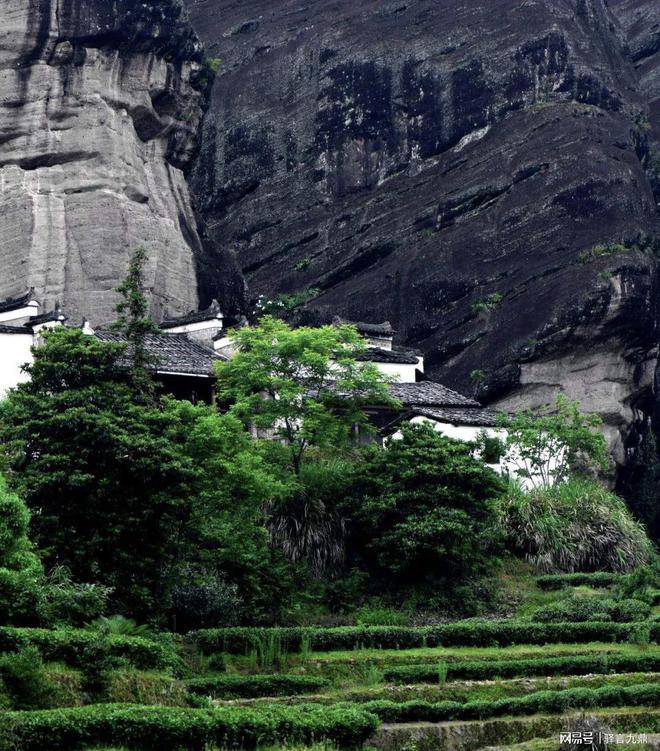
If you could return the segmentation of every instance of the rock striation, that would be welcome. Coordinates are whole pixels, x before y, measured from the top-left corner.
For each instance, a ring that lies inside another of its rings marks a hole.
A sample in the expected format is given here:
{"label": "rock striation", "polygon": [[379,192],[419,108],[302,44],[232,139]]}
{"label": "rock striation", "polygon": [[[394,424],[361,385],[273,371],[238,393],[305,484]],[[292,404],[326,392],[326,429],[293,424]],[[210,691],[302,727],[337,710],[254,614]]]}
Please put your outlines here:
{"label": "rock striation", "polygon": [[541,404],[559,387],[603,416],[616,460],[623,464],[654,412],[658,332],[659,142],[658,4],[653,0],[501,0],[497,2],[438,0],[277,0],[188,0],[192,19],[218,71],[190,184],[213,238],[237,257],[254,297],[296,294],[295,321],[320,322],[338,315],[355,320],[392,320],[401,343],[425,350],[429,374],[454,388],[505,407]]}
{"label": "rock striation", "polygon": [[196,265],[205,259],[184,173],[196,151],[200,123],[212,74],[205,66],[202,47],[177,0],[153,2],[90,0],[2,0],[0,38],[0,299],[20,294],[31,287],[47,309],[59,301],[72,319],[85,315],[97,324],[113,318],[116,284],[125,274],[131,252],[140,245],[150,252],[146,274],[157,318],[197,309]]}

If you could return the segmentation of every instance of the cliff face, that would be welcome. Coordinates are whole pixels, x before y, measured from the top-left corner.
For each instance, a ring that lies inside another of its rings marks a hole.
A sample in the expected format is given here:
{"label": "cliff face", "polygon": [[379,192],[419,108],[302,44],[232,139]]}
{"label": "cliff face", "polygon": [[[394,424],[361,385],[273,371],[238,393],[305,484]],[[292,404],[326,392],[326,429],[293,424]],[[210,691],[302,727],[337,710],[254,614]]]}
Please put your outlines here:
{"label": "cliff face", "polygon": [[198,307],[194,253],[203,261],[203,253],[183,172],[196,150],[198,130],[210,77],[203,65],[202,49],[176,0],[146,3],[133,0],[2,0],[0,56],[0,299],[34,287],[38,298],[51,307],[58,299],[72,318],[86,315],[97,324],[113,318],[114,288],[126,272],[130,253],[140,245],[149,250],[147,277],[156,316],[180,313]]}
{"label": "cliff face", "polygon": [[658,181],[658,8],[655,0],[548,0],[484,2],[480,0],[363,0],[294,0],[189,0],[192,19],[219,71],[203,130],[201,154],[192,172],[192,186],[215,239],[236,253],[254,296],[298,292],[309,300],[293,313],[298,321],[324,321],[336,314],[359,320],[392,320],[402,342],[425,350],[430,375],[487,401],[509,406],[541,404],[560,386],[604,417],[617,460],[624,462],[631,429],[653,411],[658,315]]}

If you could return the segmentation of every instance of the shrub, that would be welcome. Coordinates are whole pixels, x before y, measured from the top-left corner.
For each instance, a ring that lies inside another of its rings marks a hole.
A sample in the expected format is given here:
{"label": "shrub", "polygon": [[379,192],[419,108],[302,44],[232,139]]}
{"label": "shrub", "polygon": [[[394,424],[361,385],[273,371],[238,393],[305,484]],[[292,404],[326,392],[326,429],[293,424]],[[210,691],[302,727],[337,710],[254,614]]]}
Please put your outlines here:
{"label": "shrub", "polygon": [[258,746],[286,742],[303,744],[326,739],[341,748],[358,748],[375,730],[379,722],[373,714],[355,706],[320,707],[307,705],[248,708],[230,707],[212,710],[116,705],[97,705],[87,707],[36,712],[0,713],[0,725],[12,733],[21,751],[71,751],[99,745],[127,746],[136,751],[158,751],[184,748],[188,751],[202,751],[209,743],[224,748],[254,749]]}
{"label": "shrub", "polygon": [[246,698],[286,696],[315,692],[327,686],[328,682],[324,678],[294,675],[229,675],[213,676],[188,680],[185,686],[193,693],[212,696],[218,698]]}
{"label": "shrub", "polygon": [[14,709],[21,710],[47,708],[52,700],[54,692],[54,688],[47,678],[42,659],[37,649],[32,646],[15,653],[0,656],[0,683],[4,688],[4,692],[9,698],[11,705]]}
{"label": "shrub", "polygon": [[220,626],[229,626],[239,622],[245,606],[236,585],[228,583],[222,576],[209,572],[204,572],[188,567],[183,573],[179,581],[173,588],[171,597],[172,601],[172,613],[176,620],[176,628],[184,632],[194,628]]}
{"label": "shrub", "polygon": [[[609,622],[557,623],[536,623],[518,620],[488,621],[469,620],[435,626],[419,627],[344,627],[324,629],[318,628],[279,628],[269,629],[241,627],[237,628],[202,630],[190,633],[188,637],[205,654],[224,652],[232,654],[248,654],[256,649],[260,642],[267,639],[277,639],[281,650],[287,652],[300,651],[303,641],[314,651],[348,650],[359,648],[399,649],[444,646],[506,646],[516,644],[547,644],[561,642],[585,643],[591,641],[618,642],[628,640],[635,625]],[[651,639],[656,640],[660,632],[660,623],[652,626]]]}
{"label": "shrub", "polygon": [[485,298],[474,303],[471,309],[474,316],[478,315],[481,313],[488,313],[494,311],[501,303],[504,299],[504,296],[500,293],[496,292],[489,295]]}
{"label": "shrub", "polygon": [[356,615],[356,623],[360,626],[405,626],[410,624],[410,618],[407,613],[382,607],[373,607],[365,606],[358,611]]}
{"label": "shrub", "polygon": [[94,583],[75,583],[72,579],[69,571],[64,567],[58,566],[50,572],[42,587],[42,597],[39,609],[40,621],[47,626],[52,626],[62,624],[81,626],[89,621],[100,617],[106,609],[111,589],[100,584]]}
{"label": "shrub", "polygon": [[541,622],[563,622],[570,621],[574,622],[597,621],[603,622],[607,621],[624,622],[643,621],[649,617],[652,608],[646,603],[633,599],[617,601],[597,596],[570,596],[544,607],[537,609],[533,615],[533,620]]}
{"label": "shrub", "polygon": [[0,627],[0,652],[15,652],[30,646],[35,647],[46,661],[61,661],[73,666],[81,666],[85,660],[93,659],[93,650],[97,648],[102,649],[104,644],[108,644],[111,656],[129,663],[137,668],[144,669],[172,667],[176,662],[176,656],[171,645],[142,638],[117,636],[100,637],[95,633],[83,630],[69,629],[52,630],[31,628]]}
{"label": "shrub", "polygon": [[151,634],[151,629],[145,624],[138,625],[133,619],[127,618],[121,615],[115,615],[110,617],[102,616],[92,623],[88,624],[89,629],[98,631],[105,635],[117,635],[135,637],[144,637],[148,638]]}
{"label": "shrub", "polygon": [[[633,625],[629,632],[628,637],[629,642],[640,646],[647,645],[651,642],[653,627],[650,625],[642,623],[638,623]],[[656,621],[656,626],[655,630],[657,633],[658,629],[657,626],[660,625]]]}
{"label": "shrub", "polygon": [[89,703],[99,702],[107,699],[112,682],[111,671],[117,662],[112,656],[110,644],[106,640],[86,645],[82,650],[79,659],[79,665],[81,672],[81,688],[86,695]]}
{"label": "shrub", "polygon": [[[602,674],[613,672],[654,672],[660,670],[660,654],[644,654],[634,655],[581,655],[540,659],[476,660],[455,661],[447,664],[446,680],[487,680],[499,678],[546,676],[580,675],[589,673]],[[435,683],[441,682],[438,677],[438,665],[429,663],[425,665],[402,666],[385,670],[383,676],[385,681],[398,684]]]}
{"label": "shrub", "polygon": [[568,621],[579,622],[585,622],[591,620],[596,620],[601,622],[612,621],[611,608],[614,604],[613,600],[597,597],[576,597],[572,596],[538,609],[533,614],[532,619],[539,622],[564,622]]}
{"label": "shrub", "polygon": [[17,495],[9,491],[4,477],[0,474],[0,623],[34,624],[40,601],[40,584],[43,578],[43,571],[39,560],[27,536],[30,514],[25,504]]}
{"label": "shrub", "polygon": [[651,605],[654,605],[654,592],[660,580],[660,559],[656,554],[652,560],[650,565],[639,568],[627,575],[619,577],[615,584],[614,592],[618,599],[635,599],[644,601]]}
{"label": "shrub", "polygon": [[539,713],[563,713],[569,709],[627,706],[657,706],[660,701],[660,684],[639,684],[627,687],[609,686],[598,689],[586,689],[582,688],[559,691],[542,691],[533,693],[526,696],[492,701],[473,701],[465,703],[450,701],[435,703],[416,701],[401,703],[386,701],[378,701],[368,702],[363,705],[366,710],[375,714],[384,722],[438,722],[454,720],[477,720],[508,715],[529,715]]}
{"label": "shrub", "polygon": [[621,499],[595,483],[581,480],[571,480],[550,488],[531,491],[528,495],[513,487],[506,498],[500,502],[499,511],[500,523],[512,551],[530,561],[538,570],[549,572],[601,571],[626,572],[646,563],[650,558],[652,549],[643,527],[635,521]]}
{"label": "shrub", "polygon": [[351,486],[340,504],[340,511],[350,522],[348,548],[358,561],[357,565],[396,594],[417,587],[425,597],[449,591],[487,570],[495,548],[493,498],[504,491],[504,484],[494,472],[472,456],[472,446],[441,436],[429,426],[408,425],[401,428],[401,439],[390,441],[386,452],[376,448],[366,451],[364,461],[356,463]]}
{"label": "shrub", "polygon": [[14,570],[0,566],[0,623],[21,626],[38,626],[38,615],[41,604],[42,589],[41,584],[41,572],[33,570]]}
{"label": "shrub", "polygon": [[615,602],[611,611],[612,619],[617,622],[633,622],[642,621],[648,618],[651,614],[651,607],[648,603],[635,599],[628,599]]}
{"label": "shrub", "polygon": [[543,575],[536,578],[537,585],[543,590],[556,590],[571,586],[589,586],[595,588],[604,587],[608,587],[620,581],[623,577],[619,574],[607,572],[597,571],[596,572],[586,573],[582,572],[567,574],[557,574]]}

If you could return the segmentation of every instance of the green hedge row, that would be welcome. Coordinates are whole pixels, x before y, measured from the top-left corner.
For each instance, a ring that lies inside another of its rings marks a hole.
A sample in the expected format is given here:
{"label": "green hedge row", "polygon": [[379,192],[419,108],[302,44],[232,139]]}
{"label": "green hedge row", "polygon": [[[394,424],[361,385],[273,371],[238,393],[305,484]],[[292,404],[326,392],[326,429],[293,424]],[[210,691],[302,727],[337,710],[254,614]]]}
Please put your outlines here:
{"label": "green hedge row", "polygon": [[384,722],[438,722],[456,720],[476,720],[509,715],[530,715],[540,713],[562,713],[568,710],[605,707],[636,706],[645,706],[656,707],[660,704],[660,684],[639,684],[634,686],[622,687],[607,686],[599,689],[578,688],[559,691],[544,691],[536,692],[524,697],[511,698],[492,701],[475,701],[464,703],[445,701],[437,703],[418,701],[399,703],[388,701],[372,701],[362,705],[366,710],[375,714]]}
{"label": "green hedge row", "polygon": [[189,691],[197,694],[219,698],[251,698],[262,697],[291,696],[318,691],[327,686],[329,681],[319,677],[292,675],[266,674],[264,675],[222,675],[188,680],[185,684]]}
{"label": "green hedge row", "polygon": [[612,586],[621,580],[624,575],[615,573],[603,572],[595,572],[591,573],[580,573],[547,575],[536,577],[536,582],[539,587],[544,590],[559,590],[566,586],[590,586],[595,588]]}
{"label": "green hedge row", "polygon": [[[245,654],[262,649],[268,644],[284,652],[298,652],[303,647],[316,651],[350,650],[360,648],[399,649],[423,647],[450,646],[507,646],[517,644],[547,644],[563,642],[583,643],[595,641],[622,642],[635,637],[639,625],[607,622],[557,623],[533,623],[526,621],[505,620],[501,621],[468,621],[425,627],[345,627],[324,629],[316,628],[233,628],[200,630],[187,635],[204,654],[223,652],[234,654]],[[650,640],[656,640],[660,632],[660,624],[651,624]]]}
{"label": "green hedge row", "polygon": [[253,749],[261,745],[284,742],[305,744],[327,740],[342,748],[359,748],[380,724],[375,715],[355,706],[321,707],[306,705],[261,707],[257,709],[232,707],[210,710],[121,705],[92,705],[84,707],[66,709],[0,713],[0,751],[19,749],[23,751],[73,751],[98,745],[128,747],[133,751],[201,751],[209,744],[235,749]]}
{"label": "green hedge row", "polygon": [[646,602],[636,599],[627,599],[615,600],[611,598],[595,596],[584,597],[572,596],[539,608],[533,613],[532,620],[540,622],[561,622],[610,621],[624,623],[647,621],[651,613],[651,606]]}
{"label": "green hedge row", "polygon": [[654,654],[624,655],[592,655],[560,657],[537,659],[520,659],[484,661],[460,661],[448,663],[405,666],[387,669],[383,674],[385,682],[400,684],[429,683],[438,683],[441,671],[445,680],[486,680],[496,678],[502,678],[596,674],[604,674],[612,672],[652,672],[660,670],[660,653]]}
{"label": "green hedge row", "polygon": [[53,630],[33,628],[0,627],[0,652],[14,652],[30,646],[36,647],[45,661],[62,661],[73,666],[80,666],[94,660],[103,652],[109,652],[110,656],[123,660],[140,669],[164,668],[173,665],[176,660],[174,648],[160,642],[155,642],[145,638],[114,635],[103,636],[97,632],[74,629]]}

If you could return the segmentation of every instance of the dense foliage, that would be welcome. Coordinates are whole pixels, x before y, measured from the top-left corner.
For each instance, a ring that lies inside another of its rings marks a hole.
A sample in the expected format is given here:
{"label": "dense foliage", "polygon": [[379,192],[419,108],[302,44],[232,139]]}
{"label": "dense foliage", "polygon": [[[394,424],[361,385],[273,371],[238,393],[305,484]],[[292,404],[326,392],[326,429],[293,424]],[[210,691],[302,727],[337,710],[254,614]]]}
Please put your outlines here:
{"label": "dense foliage", "polygon": [[[205,654],[221,653],[246,654],[264,644],[275,642],[280,652],[351,650],[359,648],[394,649],[446,646],[504,646],[514,644],[541,644],[563,641],[582,643],[593,641],[612,642],[625,641],[637,635],[636,623],[578,622],[542,623],[511,619],[507,620],[468,620],[423,627],[338,627],[334,628],[288,627],[265,629],[242,627],[237,628],[200,630],[189,635],[189,639]],[[660,634],[660,623],[647,624],[652,640]]]}
{"label": "dense foliage", "polygon": [[360,706],[368,711],[372,712],[385,722],[440,722],[459,719],[463,720],[482,719],[512,715],[527,715],[550,712],[562,713],[569,710],[605,707],[628,706],[655,706],[660,700],[660,685],[651,683],[625,687],[606,687],[598,689],[579,688],[560,691],[540,691],[521,698],[509,698],[492,701],[482,701],[466,702],[447,701],[436,703],[417,701],[398,703],[391,701],[377,701],[367,702]]}
{"label": "dense foliage", "polygon": [[[429,426],[401,426],[395,437],[368,444],[367,405],[390,402],[386,380],[359,358],[364,344],[351,326],[292,329],[271,317],[235,333],[236,357],[219,368],[220,405],[197,405],[164,397],[154,377],[146,338],[153,330],[142,288],[143,250],[133,258],[118,311],[125,345],[112,344],[64,327],[45,332],[28,371],[31,377],[0,404],[0,440],[5,454],[0,477],[0,751],[49,748],[64,751],[111,745],[138,750],[227,748],[252,749],[273,744],[315,744],[315,750],[361,748],[380,721],[461,720],[592,707],[640,706],[658,702],[658,684],[645,674],[658,668],[657,563],[643,529],[616,496],[581,474],[605,463],[595,420],[560,399],[556,411],[510,417],[504,450],[520,459],[519,484],[511,487],[486,466],[484,448],[502,450],[500,431],[470,445],[443,437]],[[529,564],[511,562],[511,551],[552,574],[534,579]],[[507,675],[525,677],[525,684],[502,686],[501,697],[496,682]],[[482,686],[440,686],[449,679],[488,681]],[[447,622],[446,614],[485,614],[488,618]],[[372,688],[383,681],[427,684]],[[507,571],[517,568],[517,581],[507,582]]]}
{"label": "dense foliage", "polygon": [[499,505],[500,523],[512,550],[530,561],[540,572],[579,572],[600,571],[627,572],[648,562],[652,554],[652,547],[641,524],[632,517],[623,500],[593,481],[574,479],[549,488],[537,489],[525,494],[516,486],[512,486],[508,495]]}
{"label": "dense foliage", "polygon": [[[376,717],[359,707],[270,706],[257,708],[229,707],[213,710],[149,707],[107,704],[103,705],[25,713],[0,713],[0,751],[16,748],[13,739],[22,751],[74,751],[108,744],[129,747],[138,751],[158,751],[184,748],[188,751],[202,751],[212,744],[221,748],[253,749],[279,742],[305,743],[324,738],[341,748],[357,748],[372,734],[378,724]],[[5,730],[6,746],[1,732]]]}
{"label": "dense foliage", "polygon": [[497,678],[528,677],[548,675],[573,675],[607,673],[616,671],[627,672],[657,672],[660,668],[660,655],[654,654],[626,656],[601,654],[603,655],[581,655],[540,659],[476,660],[458,660],[449,664],[417,665],[392,668],[385,671],[384,679],[390,682],[403,684],[422,683],[438,683],[441,676],[444,680],[489,680]]}
{"label": "dense foliage", "polygon": [[554,405],[546,405],[535,411],[529,409],[520,411],[512,416],[500,415],[500,422],[505,431],[506,458],[514,468],[513,475],[525,488],[542,489],[561,484],[569,479],[575,473],[579,474],[589,470],[605,470],[608,465],[605,436],[596,430],[601,424],[601,419],[597,415],[581,413],[578,402],[571,402],[563,395],[559,395]]}
{"label": "dense foliage", "polygon": [[36,620],[39,603],[39,588],[43,575],[41,563],[28,539],[29,511],[20,498],[14,493],[9,491],[4,477],[0,474],[0,623],[28,623]]}
{"label": "dense foliage", "polygon": [[[139,402],[117,363],[122,347],[104,343],[77,330],[60,328],[48,333],[44,344],[34,350],[34,362],[29,368],[30,380],[12,391],[0,409],[1,435],[12,453],[15,483],[34,513],[32,528],[47,565],[66,565],[80,582],[99,582],[112,588],[118,605],[143,617],[157,610],[163,594],[162,572],[169,570],[176,553],[174,544],[179,526],[187,514],[191,468],[166,436],[171,422],[167,411]],[[135,554],[138,539],[140,555]]]}
{"label": "dense foliage", "polygon": [[494,500],[504,489],[502,481],[481,462],[473,457],[470,445],[441,436],[428,426],[403,426],[400,440],[392,440],[384,451],[375,447],[365,452],[363,460],[354,470],[353,481],[341,508],[350,520],[348,545],[353,565],[364,569],[378,586],[400,591],[420,587],[428,593],[447,591],[482,573],[496,551]]}
{"label": "dense foliage", "polygon": [[256,326],[239,329],[233,336],[237,352],[230,360],[218,366],[219,395],[231,403],[230,411],[249,425],[264,430],[286,442],[291,466],[298,475],[306,452],[311,447],[345,446],[356,426],[368,427],[364,406],[392,402],[386,387],[386,382],[374,365],[357,359],[366,346],[353,326],[302,327],[293,329],[283,322],[267,316]]}

